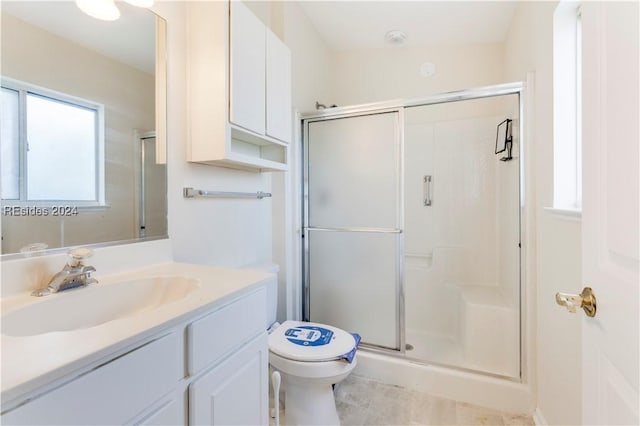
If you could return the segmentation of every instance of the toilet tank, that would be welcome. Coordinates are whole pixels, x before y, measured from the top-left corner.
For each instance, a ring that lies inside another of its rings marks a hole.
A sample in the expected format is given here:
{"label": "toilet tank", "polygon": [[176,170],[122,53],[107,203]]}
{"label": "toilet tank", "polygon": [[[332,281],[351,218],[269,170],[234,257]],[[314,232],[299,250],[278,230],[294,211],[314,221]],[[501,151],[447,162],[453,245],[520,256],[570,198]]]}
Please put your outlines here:
{"label": "toilet tank", "polygon": [[269,281],[266,286],[267,294],[267,321],[264,328],[267,329],[276,322],[278,297],[278,282],[277,275],[280,269],[279,265],[271,263],[264,263],[262,264],[253,264],[245,266],[244,269],[248,269],[257,270],[263,272],[275,274],[275,278]]}

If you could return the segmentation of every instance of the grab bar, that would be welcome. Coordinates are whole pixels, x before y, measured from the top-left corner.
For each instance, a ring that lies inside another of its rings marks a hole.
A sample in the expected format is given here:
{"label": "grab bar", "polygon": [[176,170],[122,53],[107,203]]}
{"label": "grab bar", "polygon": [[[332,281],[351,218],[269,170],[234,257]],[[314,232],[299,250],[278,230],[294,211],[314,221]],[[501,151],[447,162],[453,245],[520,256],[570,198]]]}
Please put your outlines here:
{"label": "grab bar", "polygon": [[186,187],[182,189],[184,198],[214,198],[212,197],[221,198],[255,198],[260,199],[272,197],[272,194],[260,191],[254,193],[246,192],[213,191],[199,190],[190,187]]}
{"label": "grab bar", "polygon": [[430,175],[425,175],[424,178],[424,206],[431,206],[432,204],[432,176]]}

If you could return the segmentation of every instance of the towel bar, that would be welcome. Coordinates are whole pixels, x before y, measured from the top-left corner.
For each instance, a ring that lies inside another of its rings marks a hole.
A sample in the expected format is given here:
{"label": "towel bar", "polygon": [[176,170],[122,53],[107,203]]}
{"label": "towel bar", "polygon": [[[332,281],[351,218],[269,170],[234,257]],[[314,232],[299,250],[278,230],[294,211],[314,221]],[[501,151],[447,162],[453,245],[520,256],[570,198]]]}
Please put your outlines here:
{"label": "towel bar", "polygon": [[186,187],[182,189],[184,198],[255,198],[260,199],[272,197],[272,194],[260,191],[254,193],[250,192],[238,192],[218,191],[214,191],[198,190],[190,187]]}

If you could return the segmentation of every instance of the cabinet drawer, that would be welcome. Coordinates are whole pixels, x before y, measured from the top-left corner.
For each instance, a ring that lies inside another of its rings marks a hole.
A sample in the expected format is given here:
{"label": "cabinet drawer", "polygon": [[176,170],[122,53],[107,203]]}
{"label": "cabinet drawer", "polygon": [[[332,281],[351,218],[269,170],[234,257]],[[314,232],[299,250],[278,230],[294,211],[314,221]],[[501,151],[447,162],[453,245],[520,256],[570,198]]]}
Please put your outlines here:
{"label": "cabinet drawer", "polygon": [[266,329],[266,289],[261,289],[233,302],[189,325],[187,334],[188,346],[188,374],[192,375],[218,360],[231,351]]}
{"label": "cabinet drawer", "polygon": [[145,345],[73,380],[66,384],[3,415],[1,420],[3,424],[17,425],[22,424],[54,425],[73,424],[89,425],[104,424],[112,425],[123,424],[137,415],[141,410],[172,390],[182,377],[182,357],[183,349],[177,335],[173,333]]}

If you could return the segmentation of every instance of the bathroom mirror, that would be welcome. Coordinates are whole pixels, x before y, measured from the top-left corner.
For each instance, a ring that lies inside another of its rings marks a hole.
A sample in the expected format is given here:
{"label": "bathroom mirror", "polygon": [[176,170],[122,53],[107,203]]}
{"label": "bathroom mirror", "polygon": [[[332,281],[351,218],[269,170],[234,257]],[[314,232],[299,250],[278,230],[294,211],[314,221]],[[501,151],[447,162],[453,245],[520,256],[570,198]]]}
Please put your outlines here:
{"label": "bathroom mirror", "polygon": [[71,1],[2,1],[1,77],[2,83],[0,179],[1,186],[2,254],[20,253],[33,254],[42,250],[82,245],[119,243],[167,237],[165,116],[165,22],[150,10],[116,2],[122,16],[114,21],[101,21],[86,15]]}

